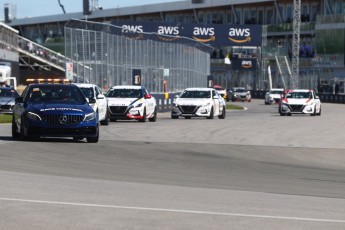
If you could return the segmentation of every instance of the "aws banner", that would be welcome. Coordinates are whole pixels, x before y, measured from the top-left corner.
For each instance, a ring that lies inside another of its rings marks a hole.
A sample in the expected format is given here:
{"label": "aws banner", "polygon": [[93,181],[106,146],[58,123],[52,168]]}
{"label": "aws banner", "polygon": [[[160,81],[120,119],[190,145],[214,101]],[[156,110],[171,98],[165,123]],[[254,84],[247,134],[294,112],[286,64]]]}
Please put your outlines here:
{"label": "aws banner", "polygon": [[256,59],[252,58],[239,58],[237,59],[233,59],[232,62],[232,66],[233,70],[246,70],[255,71],[257,66],[257,63]]}
{"label": "aws banner", "polygon": [[166,37],[158,37],[163,41],[172,41],[177,42],[180,37],[186,37],[205,44],[213,46],[261,46],[261,35],[262,33],[260,25],[240,25],[218,24],[188,24],[180,23],[176,24],[157,22],[134,22],[130,21],[126,22],[123,21],[119,22],[113,21],[112,24],[121,27],[121,33],[125,35],[140,33],[154,33],[160,35],[167,35],[172,36],[171,39]]}

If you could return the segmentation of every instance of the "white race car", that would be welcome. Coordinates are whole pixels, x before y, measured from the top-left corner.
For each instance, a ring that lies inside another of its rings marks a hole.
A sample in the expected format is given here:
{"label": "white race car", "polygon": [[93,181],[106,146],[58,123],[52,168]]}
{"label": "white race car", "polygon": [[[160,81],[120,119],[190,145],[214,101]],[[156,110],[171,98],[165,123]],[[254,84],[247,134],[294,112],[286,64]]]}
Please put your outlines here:
{"label": "white race car", "polygon": [[312,116],[318,115],[319,117],[321,114],[321,102],[319,98],[315,93],[313,90],[305,89],[296,89],[294,90],[289,90],[281,100],[279,106],[279,112],[281,116],[295,114],[309,114]]}
{"label": "white race car", "polygon": [[217,90],[210,88],[187,88],[178,96],[174,100],[171,113],[171,118],[176,119],[181,116],[189,119],[194,116],[195,117],[205,117],[209,119],[213,119],[217,115],[220,119],[224,119],[226,114],[226,104],[224,99],[218,94]]}
{"label": "white race car", "polygon": [[102,94],[102,90],[96,85],[95,84],[79,83],[73,83],[79,87],[87,99],[90,105],[98,115],[99,119],[101,125],[108,125],[110,120],[109,118],[108,105],[107,98]]}
{"label": "white race car", "polygon": [[147,118],[151,122],[155,122],[157,118],[157,107],[156,100],[143,86],[123,85],[118,86],[114,86],[107,92],[106,96],[108,99],[108,104],[110,116],[111,121],[132,119],[137,120],[141,122],[145,122]]}
{"label": "white race car", "polygon": [[279,102],[281,98],[284,93],[284,89],[280,88],[273,88],[265,94],[265,103],[266,105],[274,103],[278,103]]}

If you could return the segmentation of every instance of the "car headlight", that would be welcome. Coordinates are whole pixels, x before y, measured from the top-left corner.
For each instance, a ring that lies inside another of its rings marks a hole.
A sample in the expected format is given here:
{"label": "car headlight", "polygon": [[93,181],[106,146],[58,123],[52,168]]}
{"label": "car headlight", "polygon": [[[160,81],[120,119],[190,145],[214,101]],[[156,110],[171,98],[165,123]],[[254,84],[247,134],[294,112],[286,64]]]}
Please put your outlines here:
{"label": "car headlight", "polygon": [[142,106],[142,103],[140,103],[136,105],[133,105],[133,108],[138,108]]}
{"label": "car headlight", "polygon": [[87,121],[91,121],[97,118],[97,116],[95,112],[91,112],[93,113],[86,114],[84,120],[84,121],[89,122]]}
{"label": "car headlight", "polygon": [[41,121],[42,121],[41,117],[37,114],[36,113],[28,112],[27,115],[28,118],[32,120]]}
{"label": "car headlight", "polygon": [[209,102],[207,103],[202,105],[202,107],[207,107],[211,105],[211,103]]}

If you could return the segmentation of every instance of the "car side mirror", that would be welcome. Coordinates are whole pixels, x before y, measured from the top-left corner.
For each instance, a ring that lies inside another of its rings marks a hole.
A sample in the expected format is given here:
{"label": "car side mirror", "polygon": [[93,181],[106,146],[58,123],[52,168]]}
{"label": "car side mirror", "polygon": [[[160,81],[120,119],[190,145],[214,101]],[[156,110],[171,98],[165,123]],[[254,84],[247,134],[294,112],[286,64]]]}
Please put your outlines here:
{"label": "car side mirror", "polygon": [[97,96],[97,99],[104,99],[106,97],[104,95],[100,94]]}
{"label": "car side mirror", "polygon": [[319,96],[315,95],[315,99],[319,99]]}
{"label": "car side mirror", "polygon": [[15,103],[23,103],[23,97],[18,97],[16,98],[15,99]]}
{"label": "car side mirror", "polygon": [[96,103],[96,99],[94,98],[89,98],[88,101],[90,103]]}
{"label": "car side mirror", "polygon": [[149,94],[147,94],[143,96],[145,97],[143,98],[147,99],[151,99],[153,97]]}

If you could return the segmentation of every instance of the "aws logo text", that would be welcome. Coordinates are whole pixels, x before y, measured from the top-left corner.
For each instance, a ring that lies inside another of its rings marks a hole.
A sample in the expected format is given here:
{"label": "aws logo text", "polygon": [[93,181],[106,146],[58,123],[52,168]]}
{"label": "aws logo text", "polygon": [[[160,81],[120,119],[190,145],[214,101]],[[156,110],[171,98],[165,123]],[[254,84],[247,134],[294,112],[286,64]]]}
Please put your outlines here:
{"label": "aws logo text", "polygon": [[243,60],[241,64],[243,68],[247,68],[246,69],[254,67],[253,66],[252,61],[247,61]]}
{"label": "aws logo text", "polygon": [[136,26],[130,25],[122,25],[122,33],[127,33],[131,32],[138,33],[143,33],[143,26],[141,25],[137,26],[136,24]]}
{"label": "aws logo text", "polygon": [[[215,29],[213,28],[195,27],[194,26],[193,33],[193,39],[198,41],[201,42],[207,42],[214,41],[216,37],[214,36],[215,34]],[[202,38],[199,37],[202,36]]]}
{"label": "aws logo text", "polygon": [[179,35],[179,27],[165,26],[159,26],[158,29],[157,33],[161,35]]}
{"label": "aws logo text", "polygon": [[[237,43],[241,43],[250,42],[251,40],[251,36],[250,29],[248,28],[242,29],[244,28],[230,28],[228,33],[229,37],[228,39],[233,42]],[[234,38],[235,37],[237,38]]]}

